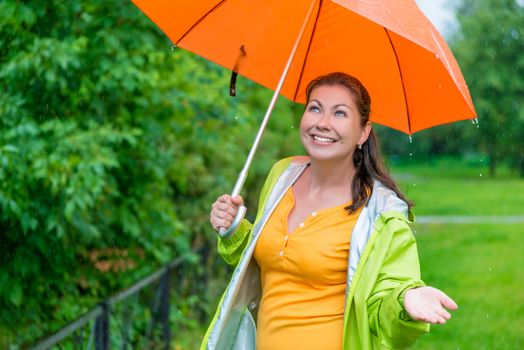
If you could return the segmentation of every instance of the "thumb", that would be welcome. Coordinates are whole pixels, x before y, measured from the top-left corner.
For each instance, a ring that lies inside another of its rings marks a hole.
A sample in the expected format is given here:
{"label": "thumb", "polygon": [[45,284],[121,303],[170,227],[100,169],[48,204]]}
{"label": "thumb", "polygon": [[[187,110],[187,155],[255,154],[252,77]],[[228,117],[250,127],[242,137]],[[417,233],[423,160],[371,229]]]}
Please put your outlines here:
{"label": "thumb", "polygon": [[238,196],[232,197],[231,198],[232,203],[236,205],[237,207],[243,205],[243,198],[241,196],[237,195]]}

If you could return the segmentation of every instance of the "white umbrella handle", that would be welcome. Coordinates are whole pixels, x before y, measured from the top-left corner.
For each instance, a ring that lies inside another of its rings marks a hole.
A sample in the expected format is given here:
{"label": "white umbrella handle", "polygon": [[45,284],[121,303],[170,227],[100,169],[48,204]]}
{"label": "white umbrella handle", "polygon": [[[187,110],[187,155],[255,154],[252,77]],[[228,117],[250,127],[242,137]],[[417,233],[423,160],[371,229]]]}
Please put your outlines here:
{"label": "white umbrella handle", "polygon": [[[276,103],[277,99],[296,53],[297,49],[305,31],[307,24],[315,6],[316,0],[313,0],[308,11],[287,62],[264,117],[243,168],[238,177],[233,191],[231,195],[233,197],[239,195],[245,181],[250,167],[263,133]],[[244,216],[246,211],[244,207],[240,207],[236,215],[232,224],[228,229],[220,228],[219,233],[222,238],[226,238],[230,236],[235,232]]]}

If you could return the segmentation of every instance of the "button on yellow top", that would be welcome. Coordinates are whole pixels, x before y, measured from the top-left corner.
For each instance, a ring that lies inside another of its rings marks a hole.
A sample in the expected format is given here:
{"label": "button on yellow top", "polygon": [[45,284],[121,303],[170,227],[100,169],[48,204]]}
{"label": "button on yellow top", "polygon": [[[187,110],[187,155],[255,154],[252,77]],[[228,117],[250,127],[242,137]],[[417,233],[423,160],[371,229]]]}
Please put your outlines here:
{"label": "button on yellow top", "polygon": [[261,270],[262,294],[257,323],[257,350],[302,349],[342,349],[344,303],[350,236],[360,210],[349,216],[344,208],[350,203],[313,212],[296,230],[288,234],[288,216],[294,206],[294,198],[291,188],[285,195],[266,224],[257,243],[254,256]]}

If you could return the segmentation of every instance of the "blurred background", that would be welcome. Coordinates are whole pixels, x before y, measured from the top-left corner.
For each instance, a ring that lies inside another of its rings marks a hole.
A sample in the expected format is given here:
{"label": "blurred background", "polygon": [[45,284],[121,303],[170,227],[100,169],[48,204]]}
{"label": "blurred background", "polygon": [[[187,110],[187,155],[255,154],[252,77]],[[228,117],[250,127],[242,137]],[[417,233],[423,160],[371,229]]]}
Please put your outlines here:
{"label": "blurred background", "polygon": [[[221,194],[231,191],[272,93],[239,76],[236,98],[229,97],[230,72],[182,50],[174,49],[166,36],[129,1],[25,1],[5,0],[0,2],[0,349],[30,348],[93,310],[92,316],[52,348],[67,349],[95,346],[106,328],[111,347],[160,348],[162,336],[172,349],[196,349],[232,270],[216,256],[217,235],[208,224],[209,205]],[[414,200],[418,222],[413,225],[418,242],[424,280],[448,292],[460,305],[449,324],[437,326],[417,343],[415,349],[524,349],[524,229],[524,2],[520,0],[466,0],[444,1],[420,0],[420,4],[443,33],[464,74],[479,116],[479,125],[467,121],[441,126],[409,136],[376,125],[388,165],[408,197]],[[303,107],[280,98],[245,186],[248,217],[254,217],[259,189],[273,161],[303,152],[296,132]],[[172,271],[168,279],[151,274],[163,268]],[[155,277],[143,282],[139,291],[126,289],[149,276]],[[100,313],[109,315],[103,328]],[[162,324],[169,324],[168,338]]]}

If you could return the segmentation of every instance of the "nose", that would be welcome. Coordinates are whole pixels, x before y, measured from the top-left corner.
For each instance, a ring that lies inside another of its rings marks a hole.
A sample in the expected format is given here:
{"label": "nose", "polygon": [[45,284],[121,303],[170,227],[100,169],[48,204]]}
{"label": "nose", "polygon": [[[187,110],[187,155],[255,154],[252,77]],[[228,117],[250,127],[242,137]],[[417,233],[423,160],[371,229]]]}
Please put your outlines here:
{"label": "nose", "polygon": [[318,129],[325,130],[330,130],[331,128],[331,124],[330,117],[328,113],[324,113],[320,118],[317,123],[316,126]]}

